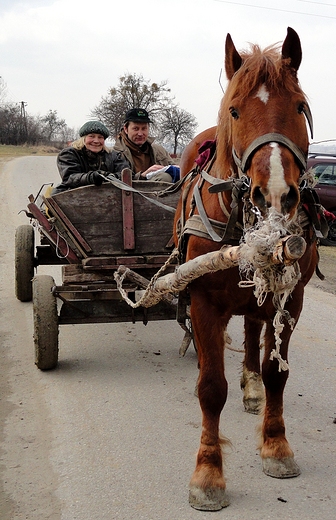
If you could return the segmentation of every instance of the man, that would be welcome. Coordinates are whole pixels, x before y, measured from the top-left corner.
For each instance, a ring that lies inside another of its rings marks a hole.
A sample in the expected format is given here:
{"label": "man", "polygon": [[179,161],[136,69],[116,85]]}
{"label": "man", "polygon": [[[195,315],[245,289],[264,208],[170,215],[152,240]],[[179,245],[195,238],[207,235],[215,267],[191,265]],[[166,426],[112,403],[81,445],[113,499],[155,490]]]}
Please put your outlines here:
{"label": "man", "polygon": [[113,148],[115,152],[121,153],[128,162],[133,172],[134,178],[144,180],[149,179],[157,181],[173,182],[173,178],[169,173],[160,171],[166,166],[173,165],[172,159],[166,150],[161,146],[153,142],[153,138],[149,137],[149,125],[151,122],[148,113],[145,109],[138,108],[134,108],[127,111],[124,122],[123,128],[117,137],[115,146]]}

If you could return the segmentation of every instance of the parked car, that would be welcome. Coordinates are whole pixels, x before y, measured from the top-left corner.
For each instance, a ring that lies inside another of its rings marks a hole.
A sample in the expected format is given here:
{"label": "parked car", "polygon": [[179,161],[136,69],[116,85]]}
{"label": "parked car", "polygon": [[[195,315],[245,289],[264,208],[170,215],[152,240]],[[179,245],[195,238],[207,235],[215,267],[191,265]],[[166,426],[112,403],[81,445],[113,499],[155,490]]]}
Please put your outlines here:
{"label": "parked car", "polygon": [[[336,156],[332,155],[310,154],[308,158],[308,168],[313,169],[315,176],[318,180],[315,189],[322,205],[328,211],[336,215]],[[329,220],[329,230],[328,237],[321,239],[321,244],[326,245],[336,246],[336,221]]]}

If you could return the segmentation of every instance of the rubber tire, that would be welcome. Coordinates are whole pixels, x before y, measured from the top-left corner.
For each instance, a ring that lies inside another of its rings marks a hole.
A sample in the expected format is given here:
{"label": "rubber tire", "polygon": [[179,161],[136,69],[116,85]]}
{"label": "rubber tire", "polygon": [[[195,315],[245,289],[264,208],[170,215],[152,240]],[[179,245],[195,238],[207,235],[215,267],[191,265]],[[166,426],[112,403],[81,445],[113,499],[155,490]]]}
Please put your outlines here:
{"label": "rubber tire", "polygon": [[335,220],[331,222],[329,222],[329,230],[328,235],[326,238],[322,238],[320,239],[321,245],[330,246],[336,246],[336,222]]}
{"label": "rubber tire", "polygon": [[15,238],[15,292],[17,299],[23,302],[32,301],[32,280],[34,276],[34,249],[35,245],[34,228],[30,225],[21,225],[16,229]]}
{"label": "rubber tire", "polygon": [[57,366],[58,360],[58,335],[59,329],[56,297],[52,293],[52,289],[55,285],[54,279],[48,275],[39,275],[33,278],[33,306],[34,328],[35,360],[36,366],[41,370],[48,370],[53,369]]}

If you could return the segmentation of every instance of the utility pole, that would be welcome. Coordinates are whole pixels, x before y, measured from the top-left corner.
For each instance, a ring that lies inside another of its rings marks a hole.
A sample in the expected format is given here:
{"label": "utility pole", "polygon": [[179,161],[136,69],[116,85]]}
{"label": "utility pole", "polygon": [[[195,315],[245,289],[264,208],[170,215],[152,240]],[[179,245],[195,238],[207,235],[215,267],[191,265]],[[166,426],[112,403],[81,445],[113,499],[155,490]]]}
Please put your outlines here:
{"label": "utility pole", "polygon": [[28,133],[27,119],[25,107],[27,106],[27,103],[21,100],[20,105],[20,140],[21,144],[22,144],[27,141]]}

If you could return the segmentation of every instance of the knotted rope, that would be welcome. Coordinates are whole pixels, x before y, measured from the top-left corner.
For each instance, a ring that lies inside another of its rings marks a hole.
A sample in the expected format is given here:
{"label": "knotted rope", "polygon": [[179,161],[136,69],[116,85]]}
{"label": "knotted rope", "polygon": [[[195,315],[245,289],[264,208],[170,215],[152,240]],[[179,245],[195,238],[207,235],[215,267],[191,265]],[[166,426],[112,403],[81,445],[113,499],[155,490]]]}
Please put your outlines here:
{"label": "knotted rope", "polygon": [[270,359],[277,359],[279,363],[279,371],[289,369],[289,365],[282,357],[280,353],[281,339],[281,334],[284,328],[284,320],[286,320],[293,331],[296,322],[285,309],[285,305],[301,276],[299,265],[297,261],[289,265],[272,263],[270,257],[272,252],[281,238],[291,233],[298,235],[302,235],[302,230],[295,220],[291,221],[271,208],[269,211],[268,218],[264,220],[259,217],[256,225],[244,233],[244,243],[240,246],[239,265],[240,272],[248,279],[239,283],[240,287],[253,287],[258,306],[263,305],[268,293],[273,293],[273,302],[276,312],[273,322],[275,341],[275,346],[270,355]]}

